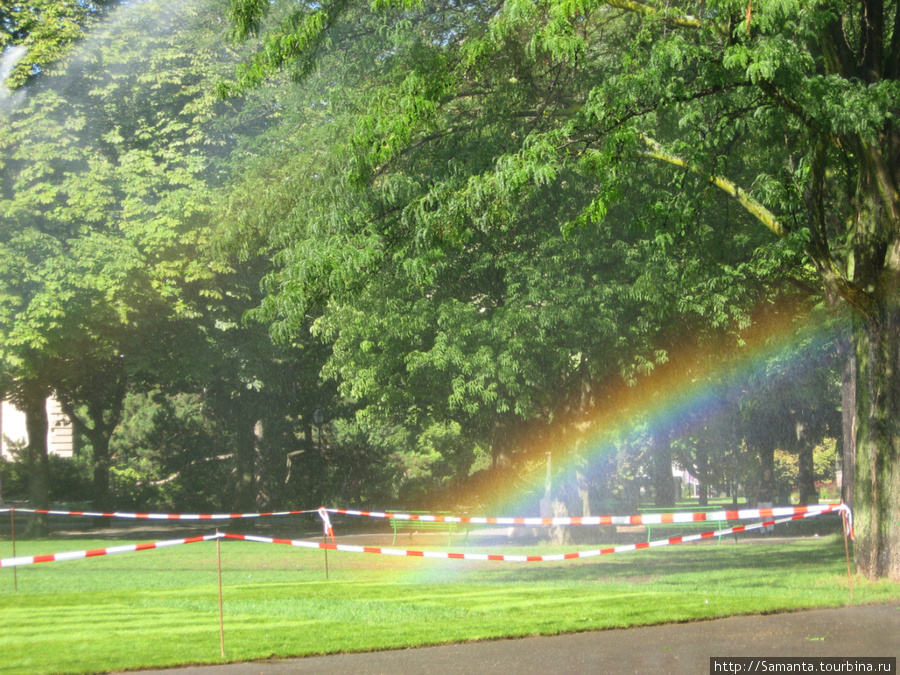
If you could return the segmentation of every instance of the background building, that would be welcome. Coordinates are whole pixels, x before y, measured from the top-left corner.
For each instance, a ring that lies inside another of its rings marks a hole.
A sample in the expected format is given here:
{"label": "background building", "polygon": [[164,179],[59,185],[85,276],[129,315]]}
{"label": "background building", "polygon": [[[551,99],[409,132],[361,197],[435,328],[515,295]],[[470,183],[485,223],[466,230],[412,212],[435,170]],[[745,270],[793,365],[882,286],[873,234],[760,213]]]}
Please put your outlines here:
{"label": "background building", "polygon": [[[3,400],[0,406],[0,456],[10,459],[14,450],[27,444],[28,439],[25,423],[25,415],[11,403]],[[71,422],[63,413],[59,403],[50,397],[47,401],[48,425],[48,453],[70,458],[73,453],[73,430]]]}

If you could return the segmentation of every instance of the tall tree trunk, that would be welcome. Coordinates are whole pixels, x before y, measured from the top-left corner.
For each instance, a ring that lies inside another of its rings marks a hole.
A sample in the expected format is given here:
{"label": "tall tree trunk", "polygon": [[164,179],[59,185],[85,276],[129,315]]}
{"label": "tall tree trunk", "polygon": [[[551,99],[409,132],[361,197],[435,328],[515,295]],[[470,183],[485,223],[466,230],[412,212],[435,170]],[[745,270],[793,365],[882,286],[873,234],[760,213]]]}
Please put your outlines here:
{"label": "tall tree trunk", "polygon": [[[31,508],[45,510],[49,508],[49,469],[48,446],[48,418],[46,410],[46,397],[39,393],[30,393],[21,400],[25,419],[28,442],[26,450],[29,488],[29,499]],[[32,514],[28,521],[26,532],[29,537],[39,537],[46,536],[48,532],[47,514]]]}
{"label": "tall tree trunk", "polygon": [[256,421],[245,422],[240,430],[237,440],[237,446],[235,456],[235,486],[234,505],[240,512],[251,512],[255,509],[256,501],[255,461],[257,444]]}
{"label": "tall tree trunk", "polygon": [[857,377],[856,356],[846,340],[840,340],[839,349],[843,357],[842,376],[842,472],[841,493],[843,502],[853,508],[853,499],[855,475],[856,457],[856,385]]}
{"label": "tall tree trunk", "polygon": [[93,459],[92,489],[94,507],[104,511],[110,511],[114,506],[112,497],[110,476],[111,468],[110,437],[106,433],[95,431],[88,435],[92,447]]}
{"label": "tall tree trunk", "polygon": [[897,507],[900,503],[900,309],[892,306],[881,310],[873,319],[860,322],[857,332],[857,388],[857,433],[854,502],[857,539],[855,549],[858,571],[869,579],[886,577],[900,582],[900,512]]}
{"label": "tall tree trunk", "polygon": [[[571,543],[571,538],[568,526],[557,525],[549,526],[549,535],[550,543],[557,545],[565,545]],[[550,517],[558,517],[562,518],[570,516],[566,503],[558,499],[553,499],[551,506]]]}
{"label": "tall tree trunk", "polygon": [[697,478],[699,482],[699,505],[704,507],[709,505],[709,467],[708,456],[704,441],[699,441],[697,447],[696,460]]}
{"label": "tall tree trunk", "polygon": [[769,438],[764,438],[758,447],[758,451],[760,459],[760,480],[757,498],[757,503],[774,504],[777,492],[776,487],[774,461],[775,445],[774,441]]}
{"label": "tall tree trunk", "polygon": [[860,172],[857,194],[857,217],[854,227],[852,280],[865,295],[856,315],[854,329],[856,353],[856,460],[853,499],[857,539],[855,550],[858,571],[869,579],[888,578],[900,582],[900,413],[900,238],[897,234],[900,220],[900,133],[884,134],[880,143],[871,144],[862,139],[859,144]]}
{"label": "tall tree trunk", "polygon": [[276,492],[279,482],[273,475],[274,465],[272,454],[277,425],[268,420],[259,419],[254,426],[254,451],[256,486],[255,504],[259,511],[267,511],[275,504]]}
{"label": "tall tree trunk", "polygon": [[92,452],[92,502],[95,508],[102,511],[111,511],[114,507],[112,497],[110,476],[112,461],[110,450],[111,437],[121,418],[121,413],[124,400],[124,387],[120,395],[107,397],[103,401],[93,400],[88,403],[86,408],[87,416],[79,415],[86,410],[82,407],[76,408],[72,401],[62,396],[59,401],[63,411],[71,421],[75,430],[90,441]]}
{"label": "tall tree trunk", "polygon": [[807,442],[801,442],[798,452],[798,463],[799,467],[798,476],[799,504],[804,505],[818,504],[818,492],[815,486],[815,475],[813,459],[813,448],[811,444]]}
{"label": "tall tree trunk", "polygon": [[672,471],[673,456],[668,429],[655,428],[652,435],[652,467],[654,487],[655,508],[670,508],[675,506],[676,496],[675,482]]}
{"label": "tall tree trunk", "polygon": [[575,473],[576,489],[581,509],[581,515],[584,517],[590,517],[592,514],[590,502],[590,485],[586,475],[583,470],[576,469]]}
{"label": "tall tree trunk", "polygon": [[793,440],[798,457],[798,479],[799,505],[818,504],[818,492],[815,485],[815,472],[813,458],[813,445],[810,439],[806,422],[799,418],[794,420],[794,436]]}

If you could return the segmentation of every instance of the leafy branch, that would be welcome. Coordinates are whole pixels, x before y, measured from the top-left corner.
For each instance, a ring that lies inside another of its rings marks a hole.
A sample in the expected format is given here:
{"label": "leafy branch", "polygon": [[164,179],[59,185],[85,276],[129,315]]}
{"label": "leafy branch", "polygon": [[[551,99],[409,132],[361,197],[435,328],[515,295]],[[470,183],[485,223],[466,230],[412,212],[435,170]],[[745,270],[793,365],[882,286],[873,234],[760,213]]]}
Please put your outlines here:
{"label": "leafy branch", "polygon": [[667,151],[656,141],[642,134],[641,138],[650,149],[642,153],[643,156],[659,160],[688,170],[698,175],[704,176],[714,185],[718,187],[735,199],[752,215],[777,236],[782,238],[787,235],[787,231],[772,212],[747,192],[725,177],[709,174],[682,158]]}

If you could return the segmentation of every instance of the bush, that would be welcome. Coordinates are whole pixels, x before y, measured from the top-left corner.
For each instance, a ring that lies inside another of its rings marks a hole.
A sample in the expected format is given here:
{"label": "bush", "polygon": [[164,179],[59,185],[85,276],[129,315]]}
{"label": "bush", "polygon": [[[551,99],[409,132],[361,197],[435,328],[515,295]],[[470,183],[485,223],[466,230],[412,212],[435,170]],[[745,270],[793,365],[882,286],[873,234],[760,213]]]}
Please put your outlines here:
{"label": "bush", "polygon": [[0,501],[23,501],[27,499],[28,491],[28,487],[27,474],[25,470],[24,463],[4,457],[0,459]]}
{"label": "bush", "polygon": [[[89,502],[91,498],[91,477],[90,468],[86,462],[77,457],[65,458],[50,454],[49,461],[49,497],[52,502]],[[29,498],[29,479],[27,463],[18,455],[11,460],[4,458],[0,461],[0,497],[5,501],[27,502]]]}
{"label": "bush", "polygon": [[70,458],[66,458],[50,454],[49,460],[50,482],[50,500],[54,502],[72,502],[83,503],[90,502],[92,498],[92,470],[89,463],[82,457],[77,456]]}

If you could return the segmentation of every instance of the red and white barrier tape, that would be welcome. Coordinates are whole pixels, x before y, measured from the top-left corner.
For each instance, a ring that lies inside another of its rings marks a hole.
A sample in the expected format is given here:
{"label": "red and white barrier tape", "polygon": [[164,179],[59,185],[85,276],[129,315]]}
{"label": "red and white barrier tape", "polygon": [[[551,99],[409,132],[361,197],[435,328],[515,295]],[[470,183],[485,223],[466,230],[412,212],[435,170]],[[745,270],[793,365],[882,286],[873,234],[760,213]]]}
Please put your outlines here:
{"label": "red and white barrier tape", "polygon": [[[624,516],[555,517],[550,518],[532,517],[476,517],[367,511],[321,507],[317,509],[256,513],[192,514],[69,511],[17,508],[2,508],[0,512],[16,511],[20,512],[52,515],[162,520],[215,520],[240,519],[318,513],[322,518],[324,528],[331,528],[328,513],[356,516],[415,521],[482,524],[539,526],[537,525],[657,525],[661,524],[754,519],[835,512],[846,512],[849,522],[853,522],[849,508],[843,504],[821,504],[817,505],[715,511],[709,512],[644,514]],[[326,530],[326,536],[333,536],[333,531]]]}
{"label": "red and white barrier tape", "polygon": [[334,531],[327,510],[323,507],[318,508],[318,513],[322,519],[323,523],[324,536],[330,538],[332,542],[336,542],[335,541]]}
{"label": "red and white barrier tape", "polygon": [[[48,562],[54,562],[141,551],[226,538],[260,543],[283,544],[305,548],[333,550],[354,553],[366,553],[397,556],[480,561],[521,562],[544,562],[569,560],[645,549],[720,537],[820,515],[829,511],[823,510],[811,510],[788,517],[713,531],[646,542],[585,551],[545,555],[525,555],[462,553],[398,549],[270,538],[253,535],[219,533],[188,538],[96,549],[35,556],[0,559],[0,568]],[[334,541],[333,533],[329,533],[330,538]]]}
{"label": "red and white barrier tape", "polygon": [[546,555],[524,555],[460,553],[437,551],[424,551],[363,546],[270,538],[253,535],[226,533],[225,538],[261,543],[282,544],[305,548],[333,550],[354,553],[365,553],[409,557],[482,561],[519,562],[547,562],[586,558],[702,540],[753,530],[769,526],[821,515],[822,511],[811,511],[785,518],[708,532],[670,538],[666,539],[585,551]]}
{"label": "red and white barrier tape", "polygon": [[120,546],[101,549],[88,550],[42,555],[37,556],[0,559],[0,567],[12,567],[38,563],[63,561],[123,553],[128,553],[213,540],[223,538],[223,534],[213,534],[181,539],[161,541],[157,542]]}
{"label": "red and white barrier tape", "polygon": [[819,515],[832,512],[845,514],[845,528],[847,537],[854,538],[852,513],[848,506],[842,503],[798,506],[683,513],[668,513],[621,516],[555,517],[550,518],[532,517],[474,517],[365,511],[342,509],[327,509],[323,507],[316,509],[258,513],[198,514],[101,512],[3,508],[0,512],[19,511],[25,513],[70,516],[105,517],[133,519],[168,520],[222,520],[255,518],[316,513],[322,518],[324,535],[334,541],[334,532],[328,513],[336,514],[412,521],[531,526],[550,525],[649,525],[672,524],[713,521],[722,521]]}
{"label": "red and white barrier tape", "polygon": [[549,518],[533,517],[468,517],[420,514],[362,511],[343,509],[326,509],[331,513],[356,516],[416,521],[481,524],[538,526],[536,525],[652,525],[715,521],[743,520],[765,518],[775,518],[799,515],[818,515],[831,512],[849,512],[849,507],[843,504],[821,504],[817,505],[733,510],[725,510],[710,512],[646,514],[641,515],[619,516],[556,517]]}
{"label": "red and white barrier tape", "polygon": [[68,511],[15,508],[16,512],[54,515],[138,519],[165,520],[210,520],[243,519],[316,513],[318,509],[259,513],[204,514],[145,513],[109,512]]}

